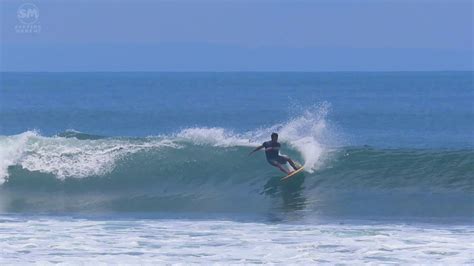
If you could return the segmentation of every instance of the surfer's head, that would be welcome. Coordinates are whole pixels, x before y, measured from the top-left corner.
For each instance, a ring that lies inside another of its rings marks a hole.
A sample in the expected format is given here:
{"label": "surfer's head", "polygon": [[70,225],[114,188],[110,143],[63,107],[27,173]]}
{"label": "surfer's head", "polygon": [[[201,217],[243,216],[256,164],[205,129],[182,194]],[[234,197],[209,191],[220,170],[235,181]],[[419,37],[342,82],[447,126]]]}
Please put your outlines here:
{"label": "surfer's head", "polygon": [[275,142],[278,141],[278,134],[276,133],[272,133],[271,136],[271,140]]}

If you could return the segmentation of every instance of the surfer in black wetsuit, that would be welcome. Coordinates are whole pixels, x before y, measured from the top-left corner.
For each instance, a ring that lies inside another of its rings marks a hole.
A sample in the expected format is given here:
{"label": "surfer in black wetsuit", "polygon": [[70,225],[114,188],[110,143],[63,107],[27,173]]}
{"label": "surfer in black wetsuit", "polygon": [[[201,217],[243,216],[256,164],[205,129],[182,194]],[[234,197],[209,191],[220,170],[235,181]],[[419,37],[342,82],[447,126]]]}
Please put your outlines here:
{"label": "surfer in black wetsuit", "polygon": [[295,171],[299,168],[295,164],[292,159],[287,156],[279,154],[279,150],[281,146],[278,142],[278,133],[271,133],[271,141],[264,142],[262,145],[256,148],[251,152],[250,151],[249,156],[260,149],[265,148],[265,152],[267,161],[272,165],[278,168],[286,174],[292,173],[282,166],[288,162]]}

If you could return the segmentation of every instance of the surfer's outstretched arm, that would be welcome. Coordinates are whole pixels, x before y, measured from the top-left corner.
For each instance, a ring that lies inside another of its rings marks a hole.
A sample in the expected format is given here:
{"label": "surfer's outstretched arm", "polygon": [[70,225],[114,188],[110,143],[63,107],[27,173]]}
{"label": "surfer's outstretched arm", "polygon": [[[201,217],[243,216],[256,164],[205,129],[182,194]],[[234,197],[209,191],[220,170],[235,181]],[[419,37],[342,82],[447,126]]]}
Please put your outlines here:
{"label": "surfer's outstretched arm", "polygon": [[262,145],[261,145],[259,146],[252,151],[248,154],[249,156],[253,154],[255,152],[265,147]]}

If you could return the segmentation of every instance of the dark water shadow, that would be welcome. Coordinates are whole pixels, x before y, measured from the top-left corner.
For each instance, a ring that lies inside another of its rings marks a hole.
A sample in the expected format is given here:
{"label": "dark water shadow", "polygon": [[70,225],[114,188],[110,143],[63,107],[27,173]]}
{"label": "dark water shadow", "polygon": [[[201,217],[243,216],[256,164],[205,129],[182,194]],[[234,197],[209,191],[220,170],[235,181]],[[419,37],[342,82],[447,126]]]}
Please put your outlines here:
{"label": "dark water shadow", "polygon": [[268,196],[272,198],[282,198],[282,205],[277,207],[280,209],[286,211],[297,211],[305,209],[307,199],[303,194],[305,175],[304,173],[295,176],[289,179],[285,180],[281,180],[281,176],[271,177],[264,186],[263,190],[261,194]]}

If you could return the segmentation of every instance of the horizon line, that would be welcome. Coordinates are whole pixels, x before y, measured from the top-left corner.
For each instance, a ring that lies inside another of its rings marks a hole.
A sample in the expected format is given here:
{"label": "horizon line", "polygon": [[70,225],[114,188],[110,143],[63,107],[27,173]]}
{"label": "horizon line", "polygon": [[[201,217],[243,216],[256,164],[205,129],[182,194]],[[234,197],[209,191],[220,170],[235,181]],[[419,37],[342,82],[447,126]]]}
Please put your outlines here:
{"label": "horizon line", "polygon": [[21,70],[0,70],[0,73],[340,73],[349,72],[353,73],[356,72],[364,73],[383,72],[387,73],[406,72],[474,72],[474,69],[470,70],[226,70],[222,71],[216,70],[117,70],[102,70],[80,71],[45,71],[29,70],[25,71]]}

